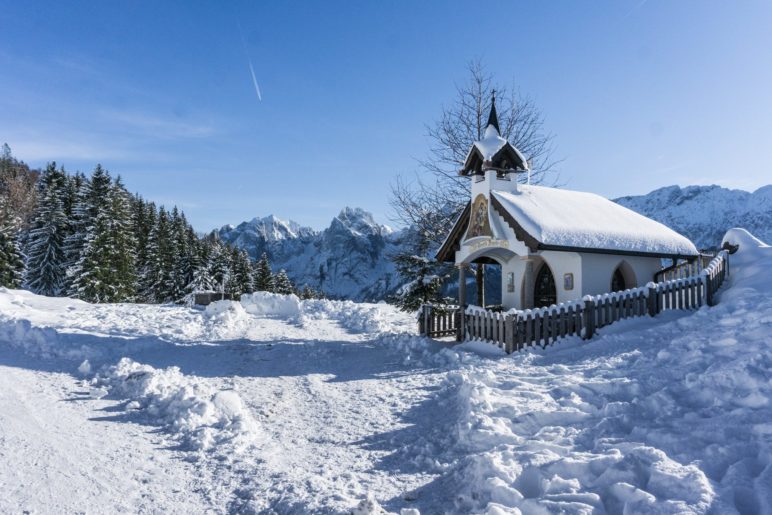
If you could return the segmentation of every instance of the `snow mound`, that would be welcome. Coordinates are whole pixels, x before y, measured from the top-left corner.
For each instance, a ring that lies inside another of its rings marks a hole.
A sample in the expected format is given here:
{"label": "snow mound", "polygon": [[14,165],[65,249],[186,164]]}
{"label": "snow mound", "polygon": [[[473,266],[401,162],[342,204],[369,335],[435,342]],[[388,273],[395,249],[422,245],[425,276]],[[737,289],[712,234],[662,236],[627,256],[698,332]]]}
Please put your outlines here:
{"label": "snow mound", "polygon": [[[384,312],[383,306],[375,304],[366,304],[347,301],[310,299],[301,301],[296,295],[286,295],[264,292],[242,295],[241,302],[246,313],[261,317],[268,317],[281,319],[293,322],[299,322],[303,325],[307,324],[314,320],[325,319],[335,321],[344,329],[357,333],[382,333],[390,330],[394,327]],[[224,306],[215,308],[217,312],[228,309]]]}
{"label": "snow mound", "polygon": [[349,301],[319,300],[305,300],[300,303],[304,320],[325,318],[336,321],[342,327],[352,332],[365,333],[379,333],[389,331],[392,327],[385,318],[382,310],[378,305],[370,304],[362,304]]}
{"label": "snow mound", "polygon": [[722,240],[722,246],[726,243],[739,246],[740,255],[746,254],[757,255],[761,252],[765,252],[759,249],[769,248],[769,246],[754,236],[744,228],[733,228],[728,230]]}
{"label": "snow mound", "polygon": [[256,292],[251,294],[245,294],[241,296],[241,303],[246,311],[251,314],[264,317],[273,317],[285,319],[294,319],[300,317],[300,299],[294,294],[287,295],[265,292]]}
{"label": "snow mound", "polygon": [[209,338],[216,340],[236,338],[243,337],[247,332],[250,326],[250,318],[242,304],[237,301],[223,300],[210,303],[204,311],[204,315],[208,329],[206,333]]}
{"label": "snow mound", "polygon": [[28,320],[24,319],[10,320],[4,320],[0,319],[0,341],[20,350],[29,355],[41,357],[46,359],[53,358],[59,358],[79,360],[101,355],[100,351],[88,345],[81,344],[74,340],[62,338],[58,331],[49,327],[37,327]]}
{"label": "snow mound", "polygon": [[236,392],[226,390],[216,391],[205,384],[181,373],[178,367],[158,369],[148,365],[138,363],[128,358],[122,358],[118,363],[99,373],[91,382],[92,388],[106,388],[110,394],[127,400],[127,409],[139,410],[150,424],[163,426],[177,438],[186,449],[200,451],[227,445],[229,450],[241,452],[254,442],[258,433],[257,424]]}

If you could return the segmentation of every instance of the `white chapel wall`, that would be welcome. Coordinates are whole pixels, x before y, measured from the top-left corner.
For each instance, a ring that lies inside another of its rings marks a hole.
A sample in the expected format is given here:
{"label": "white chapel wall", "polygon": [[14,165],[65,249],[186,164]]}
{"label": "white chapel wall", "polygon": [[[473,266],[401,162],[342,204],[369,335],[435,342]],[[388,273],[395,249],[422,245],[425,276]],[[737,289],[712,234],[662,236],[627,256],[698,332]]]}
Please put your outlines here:
{"label": "white chapel wall", "polygon": [[623,260],[630,266],[635,276],[635,283],[627,288],[644,286],[653,279],[654,274],[661,269],[660,258],[604,254],[582,253],[583,295],[595,295],[610,292],[612,276],[616,268]]}

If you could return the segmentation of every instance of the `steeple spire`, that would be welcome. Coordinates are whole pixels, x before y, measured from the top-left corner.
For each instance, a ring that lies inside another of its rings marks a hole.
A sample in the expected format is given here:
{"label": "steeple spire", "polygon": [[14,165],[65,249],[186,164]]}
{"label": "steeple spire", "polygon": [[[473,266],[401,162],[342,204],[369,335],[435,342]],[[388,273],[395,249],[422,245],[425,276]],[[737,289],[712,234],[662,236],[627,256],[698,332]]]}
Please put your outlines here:
{"label": "steeple spire", "polygon": [[492,91],[491,109],[489,115],[487,126],[493,126],[500,135],[500,130],[498,120],[495,104],[495,96],[496,92],[494,88]]}

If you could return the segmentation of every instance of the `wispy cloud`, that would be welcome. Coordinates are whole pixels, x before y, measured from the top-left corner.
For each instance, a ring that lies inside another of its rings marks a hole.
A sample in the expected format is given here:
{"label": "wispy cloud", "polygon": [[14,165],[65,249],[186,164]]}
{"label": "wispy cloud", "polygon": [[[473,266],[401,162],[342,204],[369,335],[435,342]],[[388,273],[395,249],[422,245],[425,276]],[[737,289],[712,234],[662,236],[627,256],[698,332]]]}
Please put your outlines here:
{"label": "wispy cloud", "polygon": [[155,138],[173,139],[200,138],[211,136],[215,132],[213,127],[209,124],[200,122],[192,122],[145,112],[126,110],[110,110],[102,110],[101,115],[105,122],[111,124],[111,129],[117,131],[127,131],[144,135]]}
{"label": "wispy cloud", "polygon": [[15,137],[7,141],[11,147],[14,155],[26,161],[33,163],[37,162],[77,160],[99,162],[110,160],[124,159],[130,156],[130,151],[111,145],[107,145],[102,142],[90,142],[82,140],[73,140],[52,135],[31,139]]}

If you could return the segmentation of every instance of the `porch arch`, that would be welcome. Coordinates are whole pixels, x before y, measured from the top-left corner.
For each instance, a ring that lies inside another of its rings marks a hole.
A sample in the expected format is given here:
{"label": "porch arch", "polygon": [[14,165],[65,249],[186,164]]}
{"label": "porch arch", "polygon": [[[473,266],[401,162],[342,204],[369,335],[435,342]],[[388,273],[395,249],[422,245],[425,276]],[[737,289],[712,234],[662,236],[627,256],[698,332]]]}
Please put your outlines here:
{"label": "porch arch", "polygon": [[634,270],[626,260],[621,260],[617,266],[614,269],[612,273],[609,292],[625,290],[637,287],[637,282]]}
{"label": "porch arch", "polygon": [[[484,247],[471,252],[458,264],[459,270],[459,304],[466,305],[466,271],[470,265],[477,265],[476,271],[472,269],[472,274],[476,288],[476,304],[484,307],[492,301],[495,305],[501,301],[498,297],[503,297],[504,289],[502,284],[503,276],[498,280],[491,281],[496,275],[486,278],[488,275],[485,271],[486,265],[497,265],[499,270],[503,270],[503,265],[518,255],[514,252],[504,247]],[[488,287],[493,289],[493,295],[485,295]]]}

